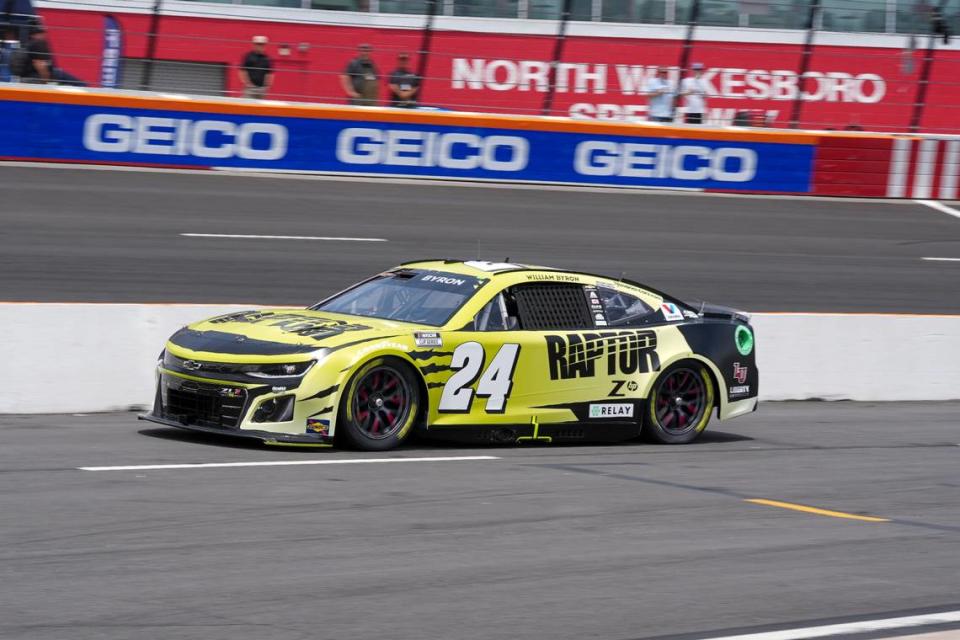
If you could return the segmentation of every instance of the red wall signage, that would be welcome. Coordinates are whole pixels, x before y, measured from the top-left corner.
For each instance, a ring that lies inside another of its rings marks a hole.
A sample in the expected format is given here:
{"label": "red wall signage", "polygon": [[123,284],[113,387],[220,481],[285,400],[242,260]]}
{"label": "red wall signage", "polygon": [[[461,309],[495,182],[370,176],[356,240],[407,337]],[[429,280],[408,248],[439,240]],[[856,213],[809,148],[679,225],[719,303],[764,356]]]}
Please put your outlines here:
{"label": "red wall signage", "polygon": [[[803,85],[802,125],[811,128],[859,128],[878,131],[905,131],[910,121],[922,54],[898,49],[817,45],[804,82],[796,78],[801,46],[789,44],[728,42],[696,42],[690,61],[703,62],[708,90],[708,122],[730,125],[737,112],[750,112],[754,123],[780,127],[788,125],[793,100]],[[382,77],[391,72],[397,51],[417,51],[421,35],[418,30],[175,16],[163,16],[156,57],[162,59],[237,64],[249,46],[250,37],[262,33],[270,38],[269,52],[278,69],[272,98],[345,103],[338,77],[360,42],[369,42],[375,49],[373,56]],[[424,89],[424,103],[456,110],[539,114],[547,86],[548,63],[553,46],[553,36],[437,31]],[[560,68],[552,114],[583,118],[643,120],[646,112],[645,80],[657,65],[676,65],[682,41],[570,36]],[[43,10],[61,66],[94,84],[100,68],[102,15],[95,11]],[[960,91],[954,71],[960,68],[960,51],[938,50],[921,130],[938,133],[960,133],[956,112]],[[127,37],[123,56],[136,58],[144,56],[149,15],[115,12]],[[227,89],[239,96],[239,83],[232,65]],[[282,44],[288,45],[285,57],[278,54]]]}

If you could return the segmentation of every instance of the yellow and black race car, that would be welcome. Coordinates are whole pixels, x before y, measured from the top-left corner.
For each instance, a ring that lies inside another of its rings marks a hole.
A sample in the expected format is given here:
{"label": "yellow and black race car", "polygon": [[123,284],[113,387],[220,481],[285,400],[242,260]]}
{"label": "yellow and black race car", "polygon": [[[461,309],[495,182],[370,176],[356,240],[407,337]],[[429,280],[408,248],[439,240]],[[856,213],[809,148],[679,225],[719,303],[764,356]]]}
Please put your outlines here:
{"label": "yellow and black race car", "polygon": [[410,262],[375,276],[304,310],[272,309],[232,313],[187,326],[171,336],[158,362],[158,380],[154,410],[141,418],[166,425],[207,432],[257,438],[269,444],[331,446],[335,442],[361,449],[384,450],[399,446],[411,433],[475,443],[558,442],[626,440],[642,435],[662,443],[690,443],[704,430],[714,410],[725,420],[757,409],[758,374],[749,316],[733,309],[705,304],[692,306],[640,284],[596,275],[508,263],[450,260]]}

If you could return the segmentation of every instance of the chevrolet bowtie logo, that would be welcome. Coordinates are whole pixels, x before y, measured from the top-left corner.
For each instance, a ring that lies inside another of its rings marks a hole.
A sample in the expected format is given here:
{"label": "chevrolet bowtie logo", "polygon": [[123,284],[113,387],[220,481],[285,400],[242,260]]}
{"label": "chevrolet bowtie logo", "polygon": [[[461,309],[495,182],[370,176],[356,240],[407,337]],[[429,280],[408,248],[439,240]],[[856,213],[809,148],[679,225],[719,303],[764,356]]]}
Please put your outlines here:
{"label": "chevrolet bowtie logo", "polygon": [[201,369],[203,365],[199,362],[191,360],[187,360],[182,362],[182,367],[188,370],[195,371]]}

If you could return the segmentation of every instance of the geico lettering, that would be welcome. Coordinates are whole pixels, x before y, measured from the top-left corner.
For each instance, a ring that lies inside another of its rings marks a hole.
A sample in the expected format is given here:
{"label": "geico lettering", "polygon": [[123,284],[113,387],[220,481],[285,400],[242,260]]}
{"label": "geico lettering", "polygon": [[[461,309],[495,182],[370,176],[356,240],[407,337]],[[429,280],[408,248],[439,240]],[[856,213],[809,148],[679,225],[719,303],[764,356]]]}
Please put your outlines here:
{"label": "geico lettering", "polygon": [[529,144],[526,139],[513,136],[482,136],[461,132],[448,133],[402,130],[386,130],[367,128],[348,128],[341,131],[337,139],[336,156],[339,161],[348,164],[429,167],[466,170],[481,169],[492,171],[518,171],[527,167],[529,156]]}
{"label": "geico lettering", "polygon": [[284,157],[287,151],[288,133],[286,127],[278,124],[254,122],[245,123],[211,120],[196,120],[154,117],[137,117],[118,114],[94,114],[85,120],[83,134],[84,148],[93,151],[107,153],[130,153],[172,156],[189,156],[218,159],[237,157],[249,160],[275,160]]}
{"label": "geico lettering", "polygon": [[551,380],[595,377],[598,362],[605,360],[607,376],[628,375],[660,370],[660,360],[656,351],[657,339],[654,331],[619,331],[545,336],[550,376]]}
{"label": "geico lettering", "polygon": [[693,145],[680,145],[676,146],[605,141],[585,141],[576,146],[573,169],[581,175],[688,180],[711,180],[723,182],[745,182],[755,178],[757,165],[757,153],[751,149],[732,147],[713,148]]}

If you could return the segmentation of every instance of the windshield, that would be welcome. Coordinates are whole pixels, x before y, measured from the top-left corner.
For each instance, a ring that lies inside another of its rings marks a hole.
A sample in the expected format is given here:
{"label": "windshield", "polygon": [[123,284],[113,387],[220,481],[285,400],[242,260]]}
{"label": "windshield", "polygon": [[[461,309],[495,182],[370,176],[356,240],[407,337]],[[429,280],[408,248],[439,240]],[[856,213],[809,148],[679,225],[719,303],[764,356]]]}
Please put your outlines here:
{"label": "windshield", "polygon": [[311,307],[315,310],[438,326],[445,324],[452,316],[486,281],[471,276],[433,271],[404,270],[380,275],[341,294]]}

